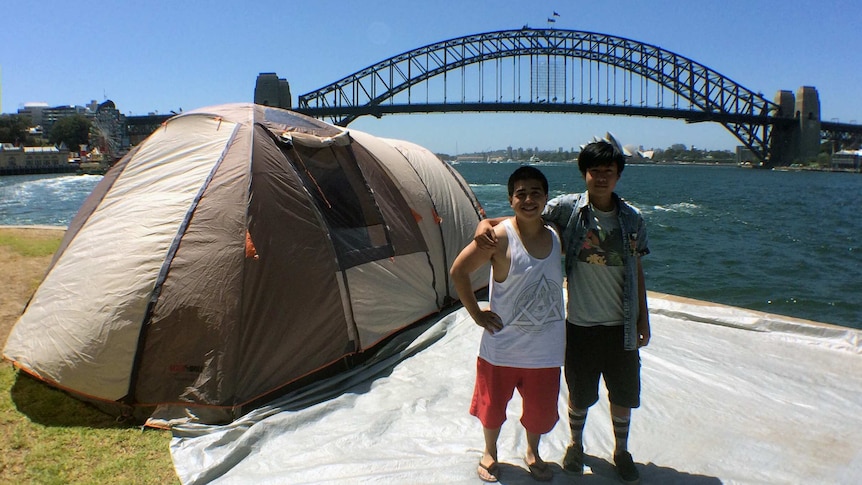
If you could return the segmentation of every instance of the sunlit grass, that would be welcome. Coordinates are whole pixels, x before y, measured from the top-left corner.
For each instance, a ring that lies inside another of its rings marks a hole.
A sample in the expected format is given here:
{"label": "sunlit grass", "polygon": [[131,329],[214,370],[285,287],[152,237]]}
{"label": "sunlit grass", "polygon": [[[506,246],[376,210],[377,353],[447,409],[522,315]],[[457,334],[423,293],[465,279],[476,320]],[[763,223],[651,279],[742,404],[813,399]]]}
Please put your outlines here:
{"label": "sunlit grass", "polygon": [[[137,425],[117,422],[114,417],[16,370],[10,363],[0,360],[0,484],[164,484],[179,483],[170,455],[170,431],[141,428]],[[48,233],[28,230],[4,229],[0,231],[0,247],[15,266],[32,267],[22,280],[21,285],[33,281],[32,293],[38,283],[41,266],[58,249],[63,232]],[[0,325],[10,326],[12,321],[0,321]]]}
{"label": "sunlit grass", "polygon": [[40,237],[26,236],[22,236],[4,231],[0,235],[0,246],[5,246],[21,256],[30,257],[34,257],[49,256],[55,253],[59,246],[63,236],[44,236]]}
{"label": "sunlit grass", "polygon": [[0,453],[0,483],[37,483],[42,484],[95,483],[161,484],[178,483],[169,452],[170,431],[146,429],[133,425],[118,423],[113,417],[15,370],[7,362],[0,370],[0,443],[4,443],[5,452]]}

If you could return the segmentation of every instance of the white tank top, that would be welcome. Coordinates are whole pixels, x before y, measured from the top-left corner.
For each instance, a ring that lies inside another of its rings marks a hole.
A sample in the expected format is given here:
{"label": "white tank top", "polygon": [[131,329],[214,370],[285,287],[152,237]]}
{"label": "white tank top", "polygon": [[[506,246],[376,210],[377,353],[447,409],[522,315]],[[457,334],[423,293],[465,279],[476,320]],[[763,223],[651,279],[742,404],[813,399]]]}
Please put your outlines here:
{"label": "white tank top", "polygon": [[504,325],[503,329],[493,334],[487,331],[483,332],[478,355],[489,363],[499,366],[527,368],[541,368],[558,367],[563,364],[565,348],[565,312],[562,287],[563,279],[559,236],[548,226],[544,226],[553,235],[553,244],[549,255],[543,259],[535,258],[528,253],[510,219],[502,222],[507,233],[511,263],[507,277],[503,282],[494,281],[492,270],[489,288],[490,309],[499,315]]}

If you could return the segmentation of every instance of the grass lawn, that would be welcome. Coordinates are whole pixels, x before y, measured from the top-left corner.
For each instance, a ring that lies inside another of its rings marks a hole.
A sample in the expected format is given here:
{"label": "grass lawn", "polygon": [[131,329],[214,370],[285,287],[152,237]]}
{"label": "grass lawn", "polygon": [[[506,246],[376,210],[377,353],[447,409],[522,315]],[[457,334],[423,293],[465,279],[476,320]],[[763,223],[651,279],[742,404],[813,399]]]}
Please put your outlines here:
{"label": "grass lawn", "polygon": [[[149,429],[118,422],[112,417],[92,407],[15,370],[10,363],[3,361],[0,365],[0,451],[0,483],[68,484],[73,483],[100,484],[165,484],[178,483],[169,451],[171,435],[169,431]],[[43,276],[63,235],[62,229],[28,229],[0,228],[0,314],[0,341],[4,344],[12,327]]]}

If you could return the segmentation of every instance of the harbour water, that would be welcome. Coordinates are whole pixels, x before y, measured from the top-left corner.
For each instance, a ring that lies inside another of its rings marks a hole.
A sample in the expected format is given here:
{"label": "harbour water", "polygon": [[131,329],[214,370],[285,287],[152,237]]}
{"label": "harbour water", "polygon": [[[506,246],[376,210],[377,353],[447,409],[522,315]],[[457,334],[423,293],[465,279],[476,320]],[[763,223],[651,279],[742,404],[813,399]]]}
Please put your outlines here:
{"label": "harbour water", "polygon": [[[625,168],[616,191],[643,212],[647,225],[651,253],[643,259],[648,289],[703,300],[855,328],[862,328],[862,182],[860,174],[816,172],[783,172],[720,166],[675,165],[630,165]],[[517,164],[470,164],[456,165],[459,171],[471,185],[489,217],[511,214],[506,194],[506,180]],[[584,190],[584,183],[576,164],[537,164],[549,179],[551,196]]]}
{"label": "harbour water", "polygon": [[32,225],[67,226],[80,207],[82,203],[102,177],[101,175],[82,175],[56,174],[54,175],[14,175],[0,176],[0,225]]}
{"label": "harbour water", "polygon": [[[814,172],[783,172],[714,166],[672,165],[629,165],[624,171],[616,191],[644,213],[648,229],[651,254],[644,258],[647,286],[650,290],[849,327],[862,328],[862,222],[862,178],[859,174]],[[67,225],[101,176],[0,176],[0,225]],[[455,166],[470,184],[489,217],[511,214],[506,195],[506,182],[517,163],[463,163]],[[551,196],[585,190],[576,164],[539,163],[538,167],[549,177]]]}

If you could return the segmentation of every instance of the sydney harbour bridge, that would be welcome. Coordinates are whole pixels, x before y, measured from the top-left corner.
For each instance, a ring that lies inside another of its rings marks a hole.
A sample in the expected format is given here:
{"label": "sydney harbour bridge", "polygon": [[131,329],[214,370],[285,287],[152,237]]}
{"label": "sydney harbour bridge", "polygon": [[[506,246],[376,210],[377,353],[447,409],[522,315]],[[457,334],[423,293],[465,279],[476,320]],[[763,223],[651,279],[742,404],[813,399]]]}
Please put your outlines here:
{"label": "sydney harbour bridge", "polygon": [[780,90],[771,99],[690,58],[650,44],[611,35],[573,30],[523,28],[476,34],[438,42],[391,57],[299,97],[294,107],[287,81],[272,73],[261,73],[256,82],[255,103],[288,108],[344,127],[362,115],[380,116],[408,113],[473,112],[515,112],[603,114],[677,119],[692,123],[705,122],[719,123],[752,152],[754,158],[774,166],[815,159],[823,142],[829,141],[834,150],[859,147],[862,137],[862,125],[822,121],[816,87],[804,86],[794,91]]}

